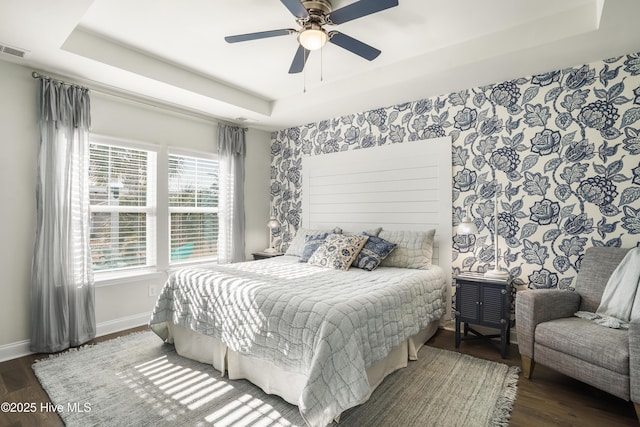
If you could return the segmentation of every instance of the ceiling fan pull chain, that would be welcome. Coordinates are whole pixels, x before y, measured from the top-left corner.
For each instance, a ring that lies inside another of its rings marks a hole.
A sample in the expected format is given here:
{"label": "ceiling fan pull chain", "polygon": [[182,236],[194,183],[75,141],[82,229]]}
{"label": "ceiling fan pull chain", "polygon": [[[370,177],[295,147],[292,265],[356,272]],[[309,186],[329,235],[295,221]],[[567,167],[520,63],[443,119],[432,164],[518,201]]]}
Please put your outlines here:
{"label": "ceiling fan pull chain", "polygon": [[[306,66],[303,70],[303,93],[306,93]],[[308,51],[304,50],[304,54],[305,58],[304,63],[306,63],[307,52]]]}
{"label": "ceiling fan pull chain", "polygon": [[320,51],[320,81],[323,82],[323,48],[321,48]]}

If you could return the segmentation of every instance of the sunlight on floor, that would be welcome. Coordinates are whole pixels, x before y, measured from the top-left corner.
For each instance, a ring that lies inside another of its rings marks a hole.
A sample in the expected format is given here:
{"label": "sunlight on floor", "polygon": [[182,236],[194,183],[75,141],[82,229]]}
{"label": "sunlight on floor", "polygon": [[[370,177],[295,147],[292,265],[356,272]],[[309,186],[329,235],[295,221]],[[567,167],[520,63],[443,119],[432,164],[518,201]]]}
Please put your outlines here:
{"label": "sunlight on floor", "polygon": [[[269,426],[273,425],[284,426],[292,426],[289,422],[280,418],[280,414],[269,405],[258,399],[246,394],[233,401],[209,415],[205,419],[206,421],[218,425],[244,426],[249,424]],[[264,417],[262,421],[256,423],[255,420],[259,417]]]}
{"label": "sunlight on floor", "polygon": [[[180,415],[197,410],[204,411],[202,422],[217,426],[256,426],[273,427],[278,426],[289,427],[294,425],[271,405],[250,394],[244,394],[233,385],[234,381],[217,376],[210,366],[202,364],[203,370],[191,367],[181,366],[179,356],[172,360],[166,355],[136,366],[130,372],[119,372],[118,376],[131,388],[135,390],[136,394],[167,420],[178,420]],[[207,407],[211,407],[213,411],[207,414]]]}

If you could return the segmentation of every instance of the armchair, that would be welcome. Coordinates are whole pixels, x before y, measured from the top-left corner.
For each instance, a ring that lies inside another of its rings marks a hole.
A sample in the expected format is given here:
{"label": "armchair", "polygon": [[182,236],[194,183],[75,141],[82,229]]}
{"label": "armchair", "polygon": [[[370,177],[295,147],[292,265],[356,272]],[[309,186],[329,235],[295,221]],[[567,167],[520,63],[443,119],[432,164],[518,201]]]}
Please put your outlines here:
{"label": "armchair", "polygon": [[522,360],[523,375],[530,380],[537,362],[633,403],[640,420],[640,322],[631,322],[628,329],[613,329],[598,325],[592,321],[572,316],[577,311],[596,312],[608,280],[629,249],[605,247],[593,247],[586,250],[576,279],[575,292],[563,290],[531,290],[519,292],[516,298],[516,324],[519,349]]}

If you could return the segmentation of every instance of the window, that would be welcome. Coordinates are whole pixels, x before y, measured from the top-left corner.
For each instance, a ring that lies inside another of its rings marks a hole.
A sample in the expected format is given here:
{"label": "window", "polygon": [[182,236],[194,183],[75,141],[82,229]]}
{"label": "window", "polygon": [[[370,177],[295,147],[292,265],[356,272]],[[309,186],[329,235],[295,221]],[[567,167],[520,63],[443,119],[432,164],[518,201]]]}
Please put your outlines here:
{"label": "window", "polygon": [[93,136],[90,145],[90,169],[91,237],[90,241],[94,272],[104,272],[104,281],[113,278],[106,272],[116,272],[116,279],[122,274],[126,276],[140,274],[135,270],[153,268],[163,271],[171,265],[189,262],[210,261],[217,259],[218,219],[218,162],[214,156],[186,151],[166,151],[150,144],[125,141]]}
{"label": "window", "polygon": [[196,260],[213,259],[217,258],[218,220],[218,161],[212,158],[195,157],[170,154],[168,160],[168,189],[170,233],[170,263],[177,263]]}
{"label": "window", "polygon": [[90,145],[90,170],[91,235],[90,242],[94,271],[118,270],[154,266],[156,262],[155,248],[156,244],[155,206],[156,196],[155,186],[156,178],[156,152],[92,141]]}

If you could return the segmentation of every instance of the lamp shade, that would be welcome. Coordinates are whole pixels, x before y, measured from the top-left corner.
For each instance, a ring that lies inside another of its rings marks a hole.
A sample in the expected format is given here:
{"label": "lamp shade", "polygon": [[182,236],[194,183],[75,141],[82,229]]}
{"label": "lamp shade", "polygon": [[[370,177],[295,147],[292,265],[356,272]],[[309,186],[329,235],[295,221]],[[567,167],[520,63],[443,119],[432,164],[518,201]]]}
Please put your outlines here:
{"label": "lamp shade", "polygon": [[304,30],[299,34],[298,39],[299,43],[307,50],[317,50],[321,48],[325,45],[328,40],[328,35],[322,28],[314,26]]}
{"label": "lamp shade", "polygon": [[276,219],[274,218],[272,218],[268,221],[267,226],[269,229],[273,229],[281,227],[281,226],[280,222]]}
{"label": "lamp shade", "polygon": [[457,234],[460,235],[467,235],[476,234],[478,231],[476,225],[468,215],[465,215],[465,216],[460,223],[457,228]]}

